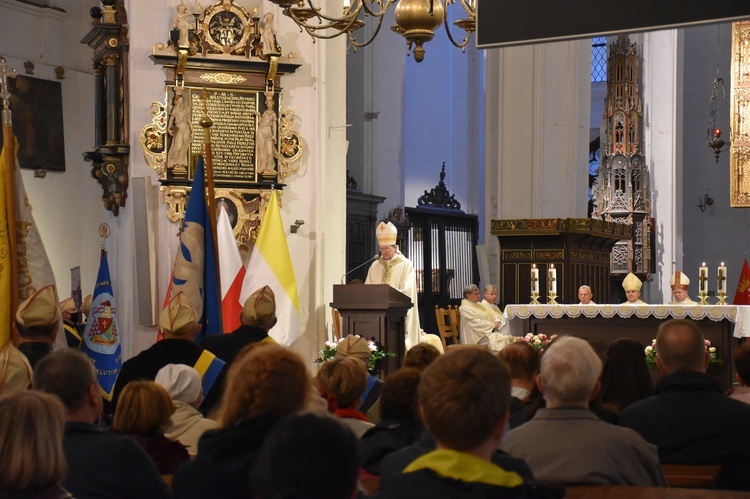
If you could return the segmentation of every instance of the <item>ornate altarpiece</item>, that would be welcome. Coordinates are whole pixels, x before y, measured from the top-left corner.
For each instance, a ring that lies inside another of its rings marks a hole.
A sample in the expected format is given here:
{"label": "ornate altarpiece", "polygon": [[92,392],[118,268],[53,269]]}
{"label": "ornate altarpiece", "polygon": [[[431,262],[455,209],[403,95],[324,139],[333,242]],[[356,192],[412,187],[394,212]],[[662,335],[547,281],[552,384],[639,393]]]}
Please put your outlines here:
{"label": "ornate altarpiece", "polygon": [[644,280],[651,272],[651,206],[648,168],[644,160],[642,133],[642,107],[640,83],[640,57],[635,43],[630,43],[627,35],[619,35],[617,41],[610,46],[607,64],[607,94],[604,107],[604,118],[601,133],[600,168],[594,189],[594,207],[592,218],[613,222],[632,225],[632,239],[619,241],[612,249],[610,268],[611,274],[622,278],[631,272]]}
{"label": "ornate altarpiece", "polygon": [[732,37],[732,66],[731,87],[732,91],[730,121],[731,138],[730,157],[730,207],[750,207],[750,118],[750,64],[750,21],[733,22]]}
{"label": "ornate altarpiece", "polygon": [[177,223],[183,216],[199,157],[204,154],[206,139],[204,128],[207,116],[211,121],[209,140],[211,144],[216,203],[226,206],[238,243],[245,247],[254,241],[272,189],[283,188],[285,179],[299,170],[304,143],[294,128],[295,113],[290,109],[282,110],[281,76],[295,72],[298,67],[295,53],[284,54],[276,39],[271,12],[259,17],[259,6],[248,10],[235,4],[233,0],[221,0],[202,10],[190,12],[186,5],[178,4],[168,43],[155,43],[151,56],[155,64],[161,65],[166,73],[166,101],[151,103],[152,122],[143,128],[139,139],[146,161],[159,175],[163,202],[168,205],[167,217]]}

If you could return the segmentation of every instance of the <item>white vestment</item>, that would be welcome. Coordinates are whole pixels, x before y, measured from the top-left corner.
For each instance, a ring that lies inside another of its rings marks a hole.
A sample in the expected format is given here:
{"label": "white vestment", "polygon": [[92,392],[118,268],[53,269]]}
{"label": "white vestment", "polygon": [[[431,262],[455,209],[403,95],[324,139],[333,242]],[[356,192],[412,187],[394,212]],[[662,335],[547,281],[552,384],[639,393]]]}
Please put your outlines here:
{"label": "white vestment", "polygon": [[675,301],[671,301],[667,304],[672,305],[680,305],[687,306],[698,305],[698,302],[697,302],[693,300],[688,296],[681,302]]}
{"label": "white vestment", "polygon": [[373,263],[369,269],[365,284],[387,284],[411,298],[413,306],[407,313],[405,320],[405,344],[407,350],[420,342],[420,322],[417,308],[418,300],[416,281],[416,274],[412,262],[398,252],[391,260],[387,261],[381,258]]}
{"label": "white vestment", "polygon": [[460,327],[460,340],[462,344],[469,344],[485,345],[494,351],[499,351],[509,343],[513,341],[512,337],[495,332],[495,322],[498,321],[502,322],[502,317],[496,320],[496,312],[480,303],[476,303],[464,298],[459,309],[461,318]]}

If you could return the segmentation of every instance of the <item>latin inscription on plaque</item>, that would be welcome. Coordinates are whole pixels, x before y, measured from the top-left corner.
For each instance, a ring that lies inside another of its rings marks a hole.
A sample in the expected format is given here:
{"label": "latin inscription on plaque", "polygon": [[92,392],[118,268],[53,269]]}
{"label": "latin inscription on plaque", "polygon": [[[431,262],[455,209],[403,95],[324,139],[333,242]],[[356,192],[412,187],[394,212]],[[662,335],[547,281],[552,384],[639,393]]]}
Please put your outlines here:
{"label": "latin inscription on plaque", "polygon": [[[255,163],[255,135],[258,92],[210,91],[207,103],[208,114],[213,121],[211,137],[214,178],[218,180],[226,180],[256,182]],[[191,146],[191,157],[195,162],[204,149],[204,130],[199,124],[204,112],[200,89],[191,89],[190,101],[193,136]]]}

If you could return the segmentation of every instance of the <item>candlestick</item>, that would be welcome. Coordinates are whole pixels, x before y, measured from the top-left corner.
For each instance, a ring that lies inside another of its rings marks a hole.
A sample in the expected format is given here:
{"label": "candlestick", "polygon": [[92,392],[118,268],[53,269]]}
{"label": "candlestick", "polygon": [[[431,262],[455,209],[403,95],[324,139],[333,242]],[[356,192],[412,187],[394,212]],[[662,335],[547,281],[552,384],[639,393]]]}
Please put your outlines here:
{"label": "candlestick", "polygon": [[535,264],[533,264],[531,270],[531,292],[535,295],[539,296],[539,277],[538,270]]}
{"label": "candlestick", "polygon": [[720,293],[726,294],[726,283],[727,269],[724,265],[724,262],[721,262],[721,267],[720,265],[718,269],[717,286],[717,294]]}
{"label": "candlestick", "polygon": [[708,269],[704,261],[699,269],[699,293],[704,294],[708,294]]}
{"label": "candlestick", "polygon": [[550,295],[557,294],[557,288],[556,269],[554,268],[554,264],[551,264],[548,273],[548,289]]}

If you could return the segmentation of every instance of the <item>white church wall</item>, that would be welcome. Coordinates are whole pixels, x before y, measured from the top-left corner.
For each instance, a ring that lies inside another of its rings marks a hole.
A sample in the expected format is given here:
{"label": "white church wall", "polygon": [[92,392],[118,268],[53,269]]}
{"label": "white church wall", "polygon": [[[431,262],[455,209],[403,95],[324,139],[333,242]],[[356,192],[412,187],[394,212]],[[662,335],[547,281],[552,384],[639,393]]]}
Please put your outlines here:
{"label": "white church wall", "polygon": [[[561,218],[586,216],[588,177],[587,173],[590,111],[590,79],[591,45],[589,40],[487,50],[487,100],[485,202],[487,220],[517,218]],[[491,236],[489,222],[485,228],[486,251],[491,282],[498,282],[498,240]]]}
{"label": "white church wall", "polygon": [[[99,262],[99,247],[98,226],[104,219],[100,188],[90,176],[90,164],[83,161],[82,153],[92,148],[94,136],[93,117],[93,77],[91,73],[90,57],[79,51],[77,46],[66,50],[70,39],[78,43],[85,33],[87,20],[82,21],[76,16],[77,6],[67,2],[61,6],[66,12],[5,0],[0,0],[0,55],[6,57],[9,69],[14,69],[21,75],[61,82],[66,172],[47,172],[46,178],[35,178],[32,170],[21,170],[25,189],[52,267],[61,298],[70,295],[70,268],[77,266],[81,267],[82,290],[84,294],[92,293]],[[23,63],[29,59],[35,64],[33,75],[26,75]],[[65,79],[57,80],[54,69],[59,66],[65,67]]]}

